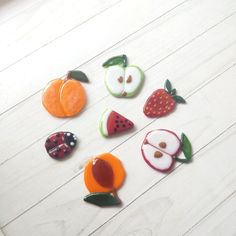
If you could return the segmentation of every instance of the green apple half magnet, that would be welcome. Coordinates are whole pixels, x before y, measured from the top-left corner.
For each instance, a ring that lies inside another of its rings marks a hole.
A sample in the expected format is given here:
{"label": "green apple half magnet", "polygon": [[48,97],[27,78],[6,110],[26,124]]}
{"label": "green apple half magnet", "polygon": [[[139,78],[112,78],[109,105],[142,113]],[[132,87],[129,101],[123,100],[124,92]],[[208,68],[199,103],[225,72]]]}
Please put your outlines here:
{"label": "green apple half magnet", "polygon": [[118,97],[132,97],[136,95],[139,91],[143,83],[144,79],[144,74],[142,70],[138,67],[133,65],[127,66],[127,59],[126,55],[120,55],[122,56],[118,56],[108,59],[103,65],[103,67],[107,68],[106,74],[105,77],[105,84],[108,90],[113,96]]}

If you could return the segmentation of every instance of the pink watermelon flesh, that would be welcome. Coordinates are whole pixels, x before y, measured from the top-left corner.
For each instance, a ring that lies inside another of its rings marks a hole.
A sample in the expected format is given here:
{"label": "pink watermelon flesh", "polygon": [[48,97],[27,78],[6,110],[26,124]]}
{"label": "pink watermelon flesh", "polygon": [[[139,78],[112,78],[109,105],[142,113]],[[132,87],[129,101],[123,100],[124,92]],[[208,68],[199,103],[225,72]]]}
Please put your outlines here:
{"label": "pink watermelon flesh", "polygon": [[133,122],[124,117],[118,113],[114,111],[112,111],[108,118],[107,125],[108,135],[111,135],[117,133],[123,132],[129,129],[133,128],[134,125]]}

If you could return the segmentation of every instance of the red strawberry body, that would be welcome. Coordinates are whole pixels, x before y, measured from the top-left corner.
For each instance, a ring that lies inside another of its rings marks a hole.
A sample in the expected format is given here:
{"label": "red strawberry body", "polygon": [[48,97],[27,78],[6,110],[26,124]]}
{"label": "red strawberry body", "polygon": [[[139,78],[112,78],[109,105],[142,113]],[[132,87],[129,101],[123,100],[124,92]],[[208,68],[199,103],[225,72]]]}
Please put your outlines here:
{"label": "red strawberry body", "polygon": [[169,94],[163,89],[159,89],[155,91],[154,91],[150,97],[147,100],[144,107],[144,112],[146,116],[151,117],[159,117],[164,116],[170,113],[174,110],[176,106],[176,102],[175,101],[170,94]]}
{"label": "red strawberry body", "polygon": [[146,102],[143,109],[144,114],[149,117],[161,117],[167,115],[172,112],[175,108],[177,103],[185,103],[185,100],[181,97],[176,95],[176,89],[172,89],[172,85],[168,79],[165,84],[165,89],[159,89],[153,92]]}

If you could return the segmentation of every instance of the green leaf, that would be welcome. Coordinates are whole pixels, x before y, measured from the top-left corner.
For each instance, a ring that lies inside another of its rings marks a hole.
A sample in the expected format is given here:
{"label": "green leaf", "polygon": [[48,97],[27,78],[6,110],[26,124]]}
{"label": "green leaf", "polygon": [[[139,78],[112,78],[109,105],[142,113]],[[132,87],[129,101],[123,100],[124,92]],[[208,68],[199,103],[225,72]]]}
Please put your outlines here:
{"label": "green leaf", "polygon": [[186,103],[185,99],[180,96],[176,95],[174,95],[172,96],[174,100],[178,103]]}
{"label": "green leaf", "polygon": [[192,157],[192,147],[190,142],[186,135],[183,133],[182,132],[181,138],[182,146],[182,150],[184,154],[185,158],[181,159],[183,158],[178,158],[177,156],[176,160],[180,162],[186,163],[190,161],[191,161]]}
{"label": "green leaf", "polygon": [[86,82],[88,83],[89,81],[85,73],[81,71],[75,70],[71,71],[69,71],[67,77],[68,79],[72,79],[77,80],[82,82]]}
{"label": "green leaf", "polygon": [[177,92],[176,89],[172,89],[170,93],[172,94],[170,95],[176,95]]}
{"label": "green leaf", "polygon": [[84,201],[85,201],[92,204],[99,206],[110,206],[117,205],[121,203],[120,199],[115,197],[110,193],[92,193],[84,197]]}
{"label": "green leaf", "polygon": [[127,56],[125,55],[119,55],[121,56],[116,56],[109,59],[105,62],[104,62],[102,66],[106,68],[110,66],[116,65],[120,65],[124,67],[128,66],[127,65]]}
{"label": "green leaf", "polygon": [[165,88],[169,94],[170,92],[171,94],[172,87],[171,82],[167,79],[165,83]]}

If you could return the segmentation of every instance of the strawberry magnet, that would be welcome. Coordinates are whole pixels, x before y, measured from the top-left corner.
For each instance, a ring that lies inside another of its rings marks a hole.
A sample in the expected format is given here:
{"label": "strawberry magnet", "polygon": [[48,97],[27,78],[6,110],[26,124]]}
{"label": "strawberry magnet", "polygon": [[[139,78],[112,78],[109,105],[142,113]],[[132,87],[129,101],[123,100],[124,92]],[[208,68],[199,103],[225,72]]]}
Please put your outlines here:
{"label": "strawberry magnet", "polygon": [[[181,138],[180,138],[172,131],[164,129],[157,129],[159,130],[154,130],[148,133],[145,138],[142,145],[141,149],[142,155],[145,161],[149,166],[158,171],[163,172],[167,172],[171,170],[176,160],[183,163],[187,163],[191,161],[192,157],[192,147],[190,142],[186,135],[182,133]],[[182,151],[184,155],[181,155]]]}
{"label": "strawberry magnet", "polygon": [[180,96],[176,95],[176,89],[172,88],[172,86],[169,80],[166,80],[165,85],[165,89],[159,89],[153,92],[146,102],[143,109],[144,114],[148,117],[155,117],[155,118],[164,116],[169,114],[174,111],[175,108],[177,103],[186,103],[186,101]]}

